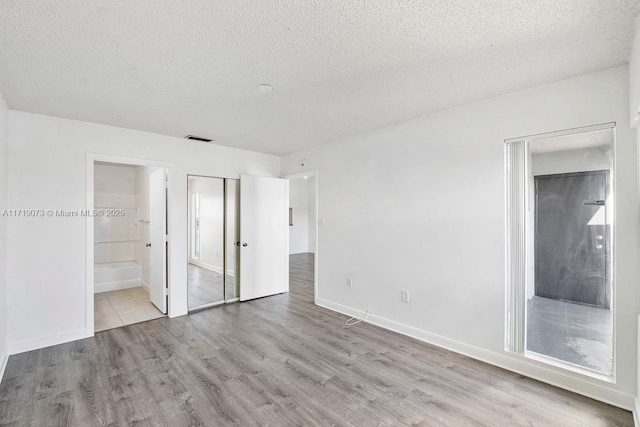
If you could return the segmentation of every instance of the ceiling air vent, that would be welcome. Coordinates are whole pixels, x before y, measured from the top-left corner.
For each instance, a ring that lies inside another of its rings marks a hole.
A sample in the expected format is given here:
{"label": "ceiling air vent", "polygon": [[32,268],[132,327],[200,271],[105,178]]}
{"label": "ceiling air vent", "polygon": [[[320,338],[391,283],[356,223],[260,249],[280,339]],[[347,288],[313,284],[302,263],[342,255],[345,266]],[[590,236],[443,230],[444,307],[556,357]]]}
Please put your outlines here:
{"label": "ceiling air vent", "polygon": [[189,135],[185,136],[185,139],[194,140],[209,143],[213,141],[214,140],[198,136],[192,135]]}

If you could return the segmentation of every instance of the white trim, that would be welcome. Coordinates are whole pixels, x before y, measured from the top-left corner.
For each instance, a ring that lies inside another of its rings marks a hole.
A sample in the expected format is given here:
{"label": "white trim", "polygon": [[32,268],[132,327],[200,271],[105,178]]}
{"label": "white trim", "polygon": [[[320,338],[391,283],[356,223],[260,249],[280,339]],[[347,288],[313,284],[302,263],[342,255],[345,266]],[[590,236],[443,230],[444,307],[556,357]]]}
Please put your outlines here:
{"label": "white trim", "polygon": [[[290,259],[289,255],[290,249],[290,232],[288,223],[287,219],[287,225],[285,229],[285,235],[286,233],[285,242],[285,266],[284,266],[286,274],[285,281],[285,285],[284,292],[290,292]],[[288,216],[290,205],[290,186],[289,180],[285,179],[285,204],[284,208],[285,216],[288,220]]]}
{"label": "white trim", "polygon": [[531,141],[535,140],[562,136],[607,129],[612,129],[616,127],[616,122],[609,122],[605,123],[581,127],[549,132],[507,139],[503,142],[507,143],[527,141]]}
{"label": "white trim", "polygon": [[222,300],[218,301],[217,301],[210,303],[202,304],[202,305],[191,307],[189,309],[189,314],[191,314],[194,312],[213,307],[225,305],[224,304],[228,301]]}
{"label": "white trim", "polygon": [[0,381],[1,383],[6,369],[9,357],[9,353],[7,351],[4,356],[0,362]]}
{"label": "white trim", "polygon": [[195,259],[190,259],[188,264],[192,264],[205,269],[216,272],[220,274],[223,274],[223,269],[220,267],[215,266],[211,264],[205,263]]}
{"label": "white trim", "polygon": [[637,396],[635,399],[635,403],[634,407],[633,414],[634,423],[635,427],[640,427],[640,400]]}
{"label": "white trim", "polygon": [[[167,225],[169,236],[174,229],[173,218],[175,209],[174,200],[175,163],[160,161],[87,152],[86,157],[86,207],[89,211],[94,209],[94,165],[96,161],[108,162],[140,166],[152,166],[165,168],[167,172],[167,204],[169,211],[167,219]],[[92,217],[86,217],[86,237],[85,250],[86,254],[85,267],[85,335],[74,339],[79,339],[94,336],[94,222]],[[170,279],[171,275],[171,255],[175,249],[174,239],[167,244],[167,286],[169,286],[169,295],[171,295]],[[168,317],[175,317],[185,314],[171,304],[171,296],[169,296]]]}
{"label": "white trim", "polygon": [[630,125],[631,128],[638,128],[638,127],[640,123],[640,108],[638,108],[638,110],[634,116],[632,121]]}
{"label": "white trim", "polygon": [[558,359],[542,354],[527,350],[525,350],[524,356],[530,359],[571,371],[575,372],[581,375],[593,377],[607,383],[615,384],[616,382],[614,377],[592,369]]}
{"label": "white trim", "polygon": [[127,280],[108,282],[102,283],[94,286],[94,293],[99,293],[113,291],[118,290],[122,290],[141,286],[141,279],[130,279],[132,280]]}
{"label": "white trim", "polygon": [[140,286],[143,287],[150,295],[150,285],[145,282],[144,280],[140,280]]}
{"label": "white trim", "polygon": [[[500,353],[484,349],[435,334],[376,315],[371,314],[364,322],[378,326],[478,360],[549,384],[597,400],[628,410],[633,410],[635,403],[635,396],[612,388],[609,383],[604,383],[600,381],[529,359],[523,356],[508,352]],[[316,304],[327,309],[349,316],[361,315],[366,310],[353,308],[316,297]]]}
{"label": "white trim", "polygon": [[9,342],[9,354],[12,355],[52,346],[82,339],[87,338],[87,331],[83,329],[76,330],[53,335],[20,341]]}

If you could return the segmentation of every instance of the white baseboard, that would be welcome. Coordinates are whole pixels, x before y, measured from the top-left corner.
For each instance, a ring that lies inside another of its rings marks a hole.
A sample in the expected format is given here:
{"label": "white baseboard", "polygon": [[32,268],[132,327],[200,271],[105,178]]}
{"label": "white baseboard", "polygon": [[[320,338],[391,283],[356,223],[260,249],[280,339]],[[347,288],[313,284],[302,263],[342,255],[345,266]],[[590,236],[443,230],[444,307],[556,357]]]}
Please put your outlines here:
{"label": "white baseboard", "polygon": [[149,293],[150,293],[150,288],[149,283],[148,285],[145,281],[141,280],[140,283],[141,286]]}
{"label": "white baseboard", "polygon": [[7,353],[3,355],[2,360],[0,360],[0,381],[1,383],[7,366],[9,356],[8,351]]}
{"label": "white baseboard", "polygon": [[204,263],[198,260],[190,259],[189,262],[191,264],[204,268],[208,270],[214,271],[221,274],[223,273],[223,269],[220,267],[215,266],[210,264]]}
{"label": "white baseboard", "polygon": [[103,283],[94,285],[94,293],[108,292],[111,291],[127,289],[135,287],[141,286],[142,282],[140,279],[131,279],[133,280],[128,280],[112,282]]}
{"label": "white baseboard", "polygon": [[[581,375],[517,355],[505,352],[500,353],[484,349],[435,334],[379,316],[371,314],[365,322],[423,341],[484,362],[549,384],[561,388],[628,410],[633,411],[636,404],[635,396],[613,388],[607,383],[596,379],[592,380]],[[359,310],[326,300],[316,297],[316,305],[350,316],[360,316],[367,310]]]}
{"label": "white baseboard", "polygon": [[633,412],[634,423],[635,427],[640,427],[640,398],[636,397],[635,402],[635,406]]}
{"label": "white baseboard", "polygon": [[86,329],[79,329],[76,330],[54,335],[19,341],[9,342],[9,354],[12,355],[18,354],[34,350],[48,347],[73,341],[86,338],[88,337]]}

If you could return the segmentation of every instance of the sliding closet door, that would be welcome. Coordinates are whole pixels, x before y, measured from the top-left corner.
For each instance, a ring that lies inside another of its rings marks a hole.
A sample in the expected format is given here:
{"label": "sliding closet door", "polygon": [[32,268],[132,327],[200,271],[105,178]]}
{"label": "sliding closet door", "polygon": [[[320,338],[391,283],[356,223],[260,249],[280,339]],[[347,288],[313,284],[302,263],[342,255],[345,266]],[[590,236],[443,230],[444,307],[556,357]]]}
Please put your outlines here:
{"label": "sliding closet door", "polygon": [[241,180],[240,206],[241,264],[241,288],[240,299],[243,301],[285,292],[288,290],[288,247],[287,243],[288,231],[288,181],[282,179],[250,176],[242,175]]}
{"label": "sliding closet door", "polygon": [[224,218],[225,214],[224,205],[224,179],[219,178],[196,176],[188,176],[188,183],[189,249],[188,272],[188,309],[196,309],[225,302],[224,283]]}

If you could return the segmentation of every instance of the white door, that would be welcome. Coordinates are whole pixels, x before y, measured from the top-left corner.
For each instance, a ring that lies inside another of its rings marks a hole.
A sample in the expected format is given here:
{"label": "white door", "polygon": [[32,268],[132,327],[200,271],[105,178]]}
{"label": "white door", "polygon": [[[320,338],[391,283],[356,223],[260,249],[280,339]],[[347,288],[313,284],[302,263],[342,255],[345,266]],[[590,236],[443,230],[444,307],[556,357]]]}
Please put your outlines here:
{"label": "white door", "polygon": [[150,222],[149,226],[150,250],[149,260],[150,276],[150,300],[162,313],[166,314],[167,310],[166,289],[166,196],[166,187],[165,170],[162,169],[150,174],[149,179],[149,216]]}
{"label": "white door", "polygon": [[240,184],[240,300],[244,301],[285,292],[288,290],[288,181],[283,179],[250,176],[242,175]]}

